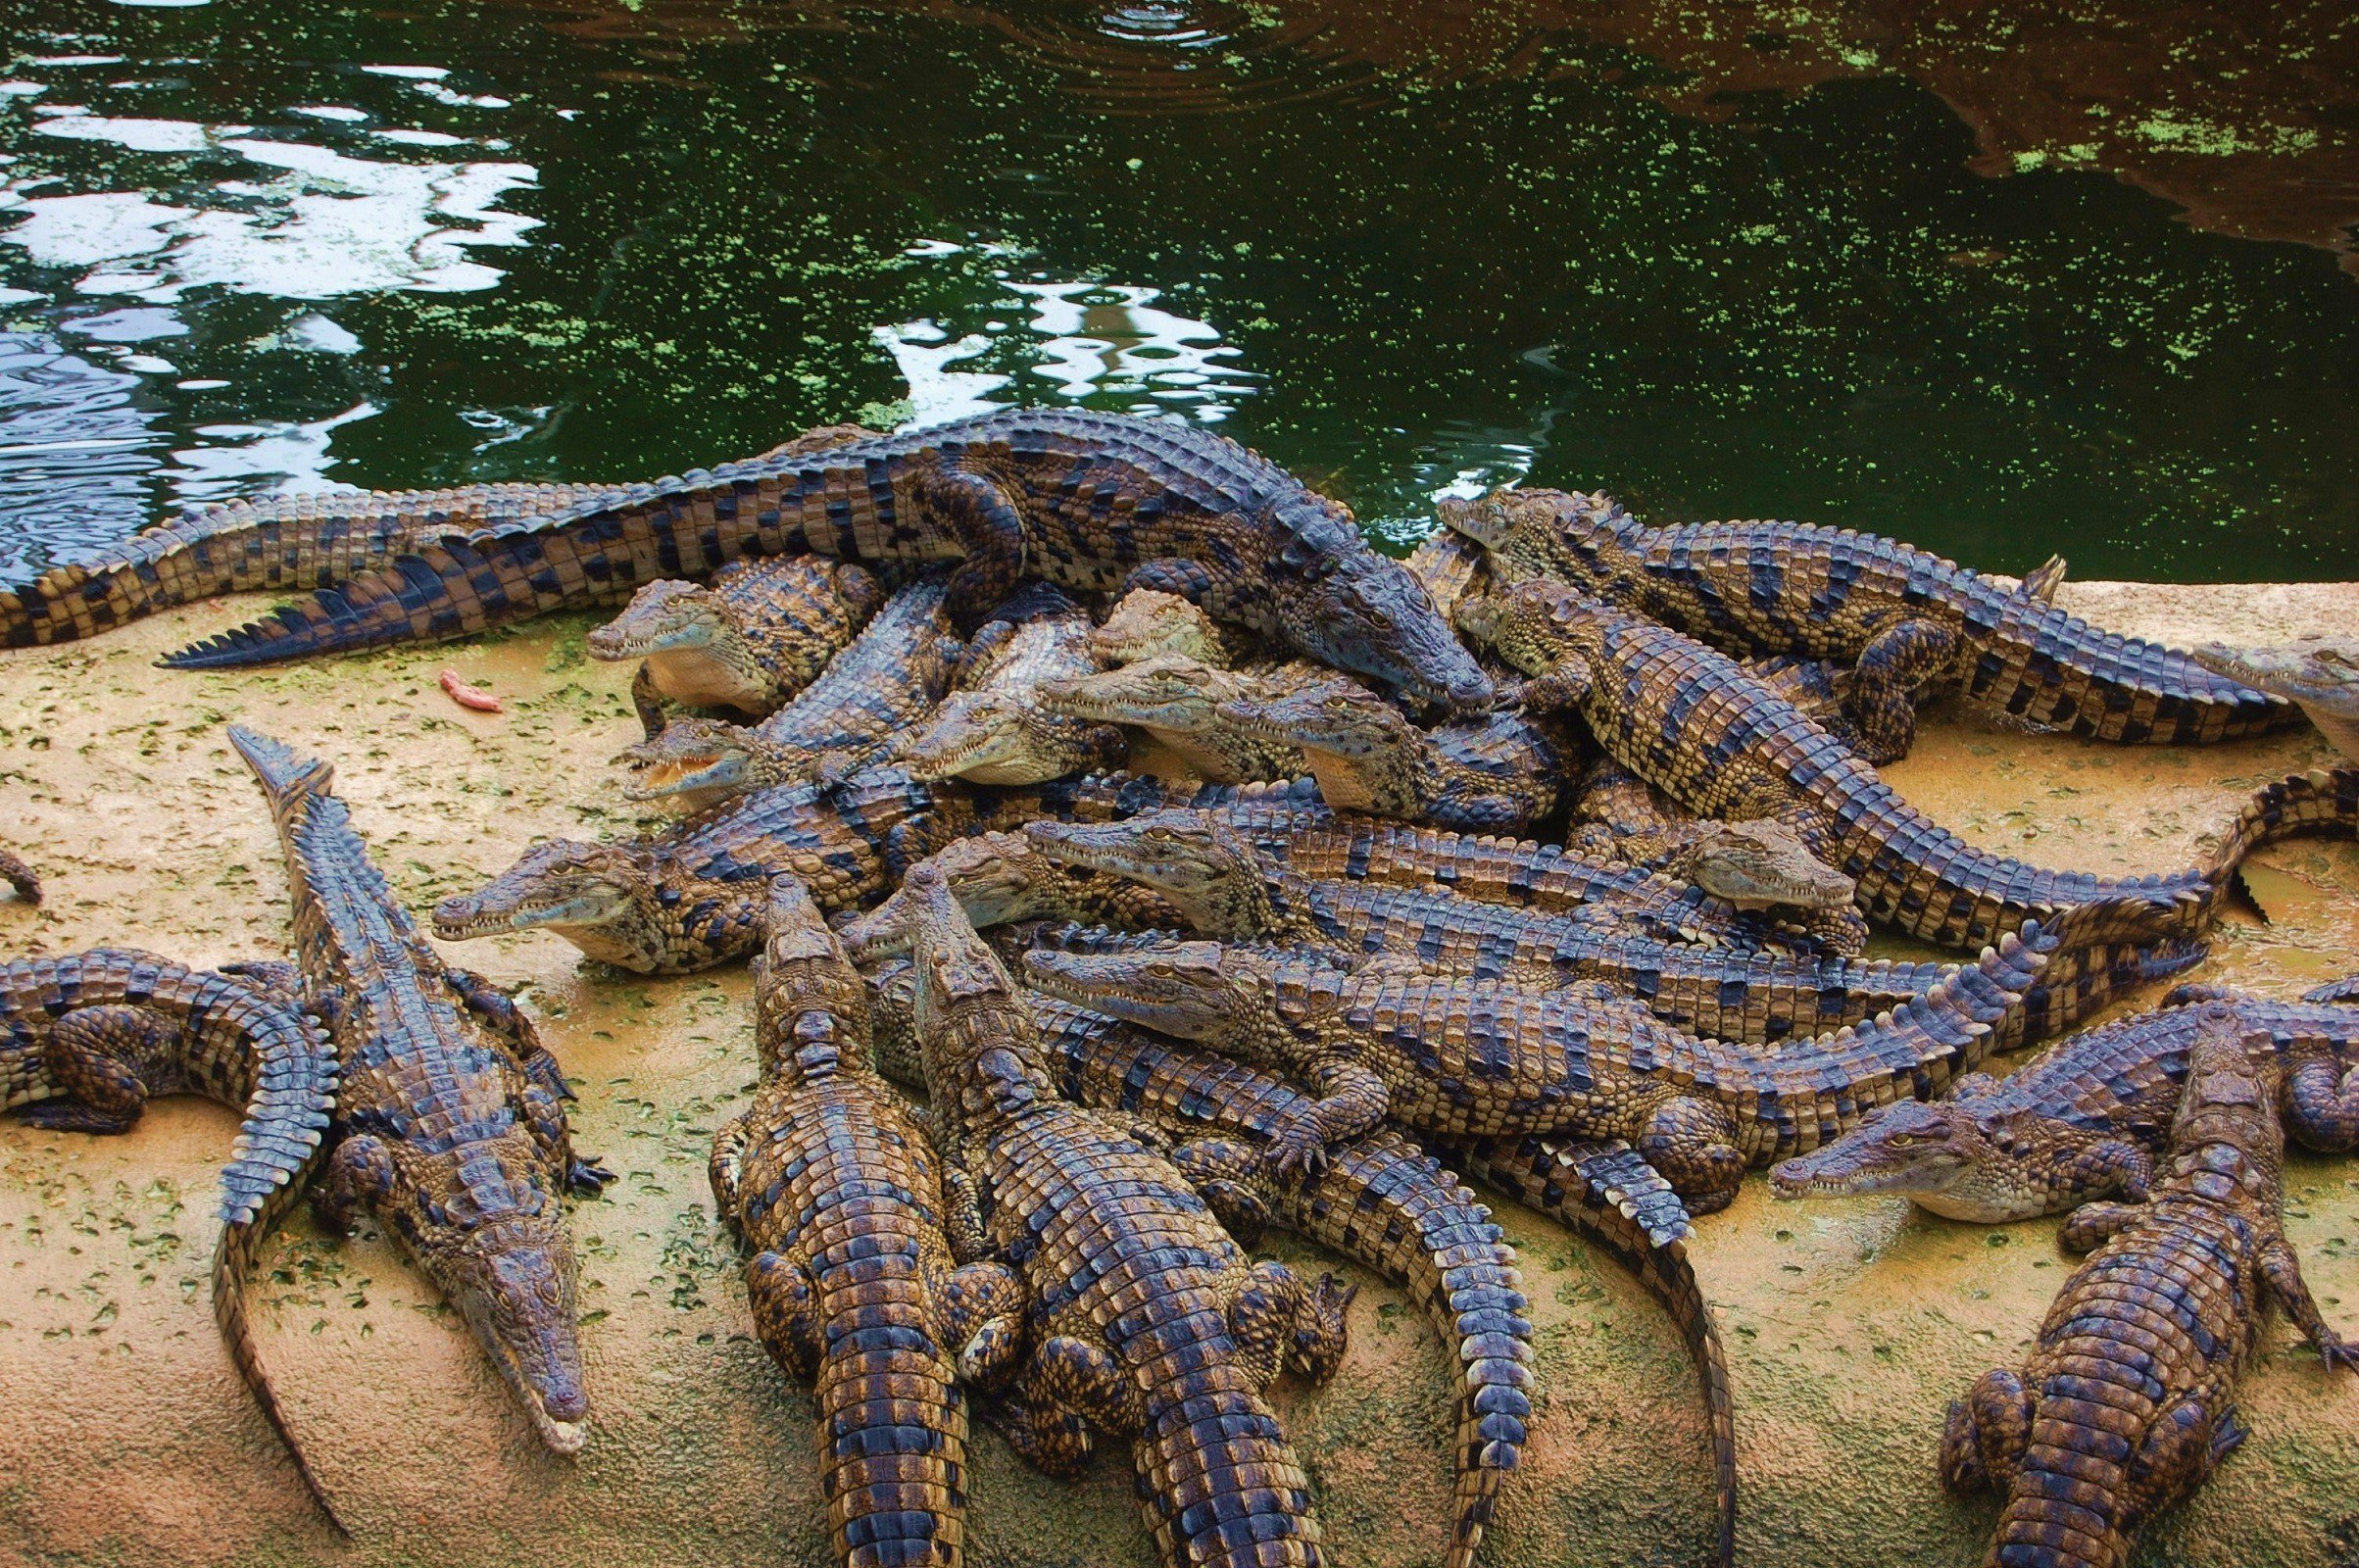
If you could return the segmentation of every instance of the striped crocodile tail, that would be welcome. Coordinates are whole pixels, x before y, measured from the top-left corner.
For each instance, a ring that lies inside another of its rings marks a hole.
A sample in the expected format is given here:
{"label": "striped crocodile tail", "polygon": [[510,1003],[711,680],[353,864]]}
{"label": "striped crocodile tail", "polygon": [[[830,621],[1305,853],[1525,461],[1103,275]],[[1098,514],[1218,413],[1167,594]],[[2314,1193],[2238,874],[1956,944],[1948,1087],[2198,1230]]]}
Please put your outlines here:
{"label": "striped crocodile tail", "polygon": [[958,1568],[964,1557],[968,1411],[951,1360],[934,1342],[922,1311],[912,1301],[890,1301],[831,1315],[828,1333],[835,1335],[818,1366],[816,1388],[820,1490],[837,1563],[881,1568]]}
{"label": "striped crocodile tail", "polygon": [[0,592],[0,647],[35,647],[75,640],[122,626],[158,611],[264,583],[251,580],[250,558],[270,554],[248,543],[255,526],[226,508],[182,517],[123,540],[100,560],[56,567],[21,588]]}
{"label": "striped crocodile tail", "polygon": [[1133,1444],[1134,1488],[1161,1563],[1168,1568],[1323,1568],[1327,1560],[1306,1476],[1273,1413],[1227,1357],[1214,1357],[1203,1365],[1174,1375],[1172,1383],[1151,1398],[1149,1423]]}
{"label": "striped crocodile tail", "polygon": [[275,817],[283,819],[291,807],[306,798],[330,794],[334,779],[334,764],[324,760],[304,758],[280,741],[241,725],[230,724],[226,735],[260,783]]}
{"label": "striped crocodile tail", "polygon": [[352,1535],[305,1454],[263,1361],[251,1319],[248,1286],[254,1274],[262,1241],[270,1226],[266,1220],[232,1223],[225,1228],[216,1250],[212,1278],[213,1310],[221,1337],[241,1379],[283,1445],[309,1494],[329,1523],[342,1535]]}
{"label": "striped crocodile tail", "polygon": [[2359,836],[2359,767],[2341,767],[2295,774],[2258,789],[2215,846],[2205,852],[2194,868],[2196,875],[2216,889],[2241,885],[2241,865],[2252,851],[2284,839],[2312,836]]}

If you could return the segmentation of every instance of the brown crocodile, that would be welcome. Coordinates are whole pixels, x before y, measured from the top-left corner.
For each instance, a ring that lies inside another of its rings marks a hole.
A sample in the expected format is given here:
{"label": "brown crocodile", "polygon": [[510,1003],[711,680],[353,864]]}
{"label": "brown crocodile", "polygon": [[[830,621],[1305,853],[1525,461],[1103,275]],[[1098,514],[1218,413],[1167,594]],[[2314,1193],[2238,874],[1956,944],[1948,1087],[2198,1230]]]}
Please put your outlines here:
{"label": "brown crocodile", "polygon": [[1783,914],[1813,935],[1831,952],[1855,955],[1865,949],[1866,923],[1855,907],[1855,881],[1817,859],[1791,825],[1773,821],[1704,822],[1661,867],[1667,876],[1693,884],[1739,909]]}
{"label": "brown crocodile", "polygon": [[2067,1245],[2097,1250],[2059,1290],[2022,1372],[1993,1368],[1950,1408],[1941,1449],[1941,1475],[1952,1492],[1997,1491],[2005,1499],[1988,1563],[2041,1568],[2126,1568],[2136,1535],[2149,1519],[2190,1495],[2247,1434],[2233,1405],[2234,1387],[2253,1351],[2268,1299],[2275,1298],[2331,1368],[2359,1366],[2359,1350],[2324,1323],[2283,1228],[2283,1134],[2276,1106],[2282,1067],[2264,1042],[2249,1041],[2233,1005],[2205,1004],[2188,1054],[2187,1079],[2150,1199],[2142,1204],[2098,1203],[2083,1207],[2066,1226]]}
{"label": "brown crocodile", "polygon": [[[1977,1223],[2000,1223],[2062,1212],[2098,1199],[2145,1200],[2186,1079],[2188,1051],[2202,1024],[2196,1005],[2170,1004],[2073,1036],[2001,1080],[1978,1073],[1960,1080],[1947,1100],[1889,1105],[1831,1145],[1772,1168],[1771,1188],[1779,1198],[1887,1194],[1904,1196],[1932,1213]],[[2313,1151],[2341,1153],[2359,1146],[2359,1008],[2310,1002],[2286,1003],[2228,995],[2240,1030],[2270,1042],[2285,1078],[2284,1117],[2291,1137]]]}
{"label": "brown crocodile", "polygon": [[136,1125],[150,1098],[189,1092],[240,1108],[245,1116],[222,1179],[217,1211],[222,1226],[212,1268],[213,1312],[233,1363],[325,1515],[342,1528],[321,1485],[306,1460],[263,1361],[250,1315],[249,1286],[261,1245],[314,1173],[336,1102],[339,1064],[325,1034],[291,996],[256,977],[195,971],[152,954],[102,948],[83,954],[11,960],[0,968],[0,1107],[25,1107],[23,1119],[33,1126],[96,1134],[123,1133]]}
{"label": "brown crocodile", "polygon": [[961,667],[964,646],[955,635],[944,606],[944,589],[938,579],[917,581],[900,590],[808,688],[753,729],[709,719],[674,719],[660,734],[620,754],[633,775],[623,794],[634,800],[664,799],[693,813],[733,797],[779,784],[839,781],[878,759],[888,746],[917,725],[941,702]]}
{"label": "brown crocodile", "polygon": [[1554,811],[1575,750],[1545,726],[1506,712],[1454,721],[1431,732],[1419,729],[1392,704],[1350,679],[1335,677],[1220,702],[1217,714],[1250,735],[1300,749],[1329,807],[1463,830],[1519,832]]}
{"label": "brown crocodile", "polygon": [[733,562],[714,572],[709,585],[667,578],[643,586],[615,619],[590,632],[584,645],[590,658],[603,662],[642,661],[631,686],[634,704],[649,738],[664,728],[667,703],[702,709],[727,709],[752,719],[767,716],[809,686],[854,639],[884,601],[884,590],[860,565],[810,556]]}
{"label": "brown crocodile", "polygon": [[834,785],[788,785],[741,797],[650,837],[600,844],[562,839],[543,841],[477,892],[444,899],[433,910],[435,932],[446,941],[547,928],[597,959],[643,974],[701,970],[747,955],[758,948],[766,883],[781,871],[796,875],[829,914],[861,907],[879,897],[908,866],[976,826],[976,806],[959,784],[926,784],[896,768],[878,765]]}
{"label": "brown crocodile", "polygon": [[2312,636],[2280,647],[2239,649],[2216,642],[2197,648],[2191,656],[2198,663],[2220,675],[2295,704],[2346,760],[2359,763],[2359,641],[2346,637]]}
{"label": "brown crocodile", "polygon": [[2262,844],[2296,833],[2351,833],[2359,823],[2359,768],[2297,775],[2258,791],[2215,849],[2193,867],[2167,875],[2118,878],[2041,868],[1968,844],[1915,810],[1868,764],[1725,656],[1661,625],[1538,578],[1459,607],[1460,621],[1532,676],[1524,700],[1543,709],[1577,708],[1609,754],[1692,811],[1731,820],[1781,819],[1794,828],[1818,858],[1856,878],[1858,906],[1868,917],[1943,946],[1972,947],[2034,916],[2090,903],[2106,903],[2120,919],[2112,935],[2148,940],[2190,935],[2206,926],[2243,855]]}
{"label": "brown crocodile", "polygon": [[741,556],[814,553],[872,563],[957,561],[949,606],[961,626],[977,625],[1029,575],[1080,593],[1145,586],[1188,597],[1217,618],[1395,686],[1409,696],[1467,710],[1490,705],[1495,690],[1412,575],[1371,549],[1348,511],[1234,442],[1185,422],[1069,410],[1013,409],[803,454],[723,465],[516,524],[418,543],[411,553],[279,614],[184,650],[166,661],[176,667],[225,667],[483,630],[565,606],[616,602],[657,577],[697,578]]}
{"label": "brown crocodile", "polygon": [[[1345,1254],[1414,1294],[1458,1362],[1457,1465],[1450,1564],[1471,1564],[1500,1481],[1519,1462],[1530,1406],[1530,1329],[1513,1253],[1472,1194],[1414,1144],[1388,1128],[1337,1148],[1331,1167],[1310,1184],[1273,1184],[1251,1152],[1302,1096],[1274,1077],[1224,1057],[1188,1050],[1143,1029],[1026,993],[1049,1065],[1063,1098],[1097,1110],[1145,1117],[1183,1142],[1173,1156],[1247,1246],[1256,1223],[1265,1222]],[[909,963],[896,960],[874,975],[878,1067],[888,1076],[922,1086],[922,1070],[912,1016],[913,979]],[[1625,1228],[1583,1211],[1582,1228],[1613,1245],[1629,1241]]]}
{"label": "brown crocodile", "polygon": [[1848,702],[1863,758],[1879,763],[1904,756],[1914,736],[1916,698],[1950,691],[2014,720],[2124,743],[2207,743],[2247,735],[2290,720],[2289,704],[2207,670],[2184,654],[2093,628],[2049,603],[2064,566],[2055,559],[2013,590],[1933,554],[1877,535],[1785,522],[1747,521],[1646,527],[1605,496],[1509,490],[1470,503],[1443,503],[1443,522],[1486,545],[1499,582],[1552,577],[1736,654],[1796,655],[1856,665]]}
{"label": "brown crocodile", "polygon": [[1698,1213],[1726,1206],[1746,1167],[1813,1149],[1854,1126],[1869,1109],[1901,1098],[1923,1098],[1979,1063],[1996,1027],[2020,1003],[2060,939],[2032,925],[1904,1006],[1838,1032],[1766,1050],[1687,1036],[1600,986],[1543,995],[1497,982],[1438,980],[1387,968],[1348,975],[1325,963],[1263,956],[1203,941],[1133,953],[1096,955],[1036,949],[1023,956],[1028,981],[1055,997],[1287,1072],[1312,1086],[1320,1098],[1270,1140],[1270,1160],[1280,1176],[1316,1169],[1333,1141],[1361,1133],[1384,1117],[1444,1137],[1542,1134],[1629,1140]]}
{"label": "brown crocodile", "polygon": [[28,906],[37,906],[41,900],[41,885],[38,875],[29,864],[14,854],[4,849],[0,849],[0,881],[6,882],[20,900]]}
{"label": "brown crocodile", "polygon": [[[1134,929],[1176,929],[1181,920],[1180,910],[1135,881],[1074,869],[1048,858],[1022,833],[987,832],[957,840],[927,858],[949,881],[972,924],[980,928],[1039,919],[1111,925]],[[912,936],[909,896],[898,890],[880,906],[842,924],[836,931],[854,961],[865,965],[909,953]]]}
{"label": "brown crocodile", "polygon": [[1247,673],[1217,668],[1181,654],[1159,653],[1096,673],[1041,682],[1038,701],[1051,712],[1081,720],[1135,727],[1165,746],[1196,775],[1215,783],[1236,783],[1292,779],[1306,771],[1301,748],[1270,740],[1225,716],[1220,708],[1228,702],[1252,702],[1322,677],[1317,667],[1302,662]]}
{"label": "brown crocodile", "polygon": [[[442,537],[532,524],[574,509],[623,501],[634,488],[626,485],[508,482],[436,489],[274,495],[208,505],[121,542],[91,562],[55,568],[24,588],[0,591],[0,647],[44,645],[90,636],[171,607],[239,591],[329,589],[383,567]],[[810,431],[762,455],[767,459],[874,434],[851,425]]]}
{"label": "brown crocodile", "polygon": [[957,777],[986,785],[1023,785],[1120,763],[1128,749],[1118,728],[1073,717],[1043,703],[1039,690],[1045,683],[1094,673],[1097,668],[1085,645],[1092,624],[1085,612],[1054,588],[1034,588],[1003,608],[1007,615],[985,626],[969,646],[961,689],[952,694],[924,725],[901,741],[890,754],[916,777],[933,781]]}
{"label": "brown crocodile", "polygon": [[[1512,910],[1442,894],[1318,882],[1265,862],[1214,812],[1169,811],[1112,824],[1034,823],[1025,830],[1045,856],[1082,867],[1136,878],[1178,906],[1194,929],[1208,936],[1395,957],[1393,964],[1450,978],[1507,980],[1540,988],[1604,985],[1662,1020],[1700,1035],[1756,1045],[1858,1023],[1923,997],[1957,973],[1954,965],[1731,953],[1637,935],[1618,923]],[[2030,997],[2003,1019],[1997,1044],[2003,1050],[2058,1032],[2137,984],[2184,969],[2202,956],[2200,946],[2185,943],[2142,949],[2109,942],[2071,946],[2044,968]]]}
{"label": "brown crocodile", "polygon": [[972,930],[937,867],[916,866],[904,885],[914,894],[915,1015],[937,1144],[978,1194],[977,1228],[1017,1270],[1029,1294],[1030,1353],[1014,1381],[1006,1430],[1028,1458],[1058,1474],[1086,1460],[1093,1433],[1132,1436],[1135,1491],[1162,1561],[1172,1568],[1312,1568],[1327,1561],[1306,1477],[1261,1395],[1287,1362],[1321,1376],[1341,1359],[1346,1293],[1330,1278],[1310,1288],[1280,1263],[1250,1263],[1177,1167],[1124,1124],[1059,1100],[1036,1022],[998,958]]}
{"label": "brown crocodile", "polygon": [[762,1079],[745,1110],[715,1132],[709,1174],[717,1209],[749,1253],[745,1282],[758,1335],[781,1369],[817,1390],[821,1494],[838,1564],[953,1568],[964,1560],[967,1415],[959,1378],[983,1385],[1005,1376],[1021,1348],[1023,1290],[1004,1263],[953,1263],[936,1156],[918,1118],[870,1067],[867,990],[799,881],[783,875],[771,883],[754,1004]]}
{"label": "brown crocodile", "polygon": [[342,1067],[332,1145],[312,1196],[316,1212],[328,1231],[345,1234],[366,1210],[464,1317],[549,1448],[570,1454],[583,1445],[587,1412],[574,1298],[575,1262],[559,1214],[562,1193],[596,1193],[613,1176],[571,1150],[565,1103],[571,1094],[526,1014],[477,977],[446,966],[389,891],[331,788],[332,767],[235,724],[228,737],[260,781],[277,823],[288,865],[295,952],[306,994],[326,1022]]}
{"label": "brown crocodile", "polygon": [[1177,595],[1142,588],[1122,595],[1088,640],[1091,653],[1101,665],[1111,667],[1169,653],[1219,669],[1240,668],[1258,656],[1260,640],[1238,628],[1215,620],[1195,604]]}

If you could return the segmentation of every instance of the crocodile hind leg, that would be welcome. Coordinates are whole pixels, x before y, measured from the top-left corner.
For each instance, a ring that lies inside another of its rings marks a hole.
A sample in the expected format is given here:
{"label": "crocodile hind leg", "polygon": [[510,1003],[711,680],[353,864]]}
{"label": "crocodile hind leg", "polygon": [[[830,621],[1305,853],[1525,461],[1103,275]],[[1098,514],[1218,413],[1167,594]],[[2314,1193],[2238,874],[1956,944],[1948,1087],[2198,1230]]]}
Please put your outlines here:
{"label": "crocodile hind leg", "polygon": [[2035,1400],[2014,1372],[1998,1367],[1983,1374],[1964,1398],[1950,1404],[1941,1440],[1939,1465],[1941,1482],[1951,1493],[1963,1495],[1986,1489],[2002,1491],[2011,1485],[2029,1446]]}
{"label": "crocodile hind leg", "polygon": [[1029,566],[1027,543],[1021,514],[1006,491],[987,475],[953,470],[926,476],[917,486],[918,497],[930,506],[959,541],[965,558],[952,573],[945,588],[945,610],[961,633],[972,632],[1018,588]]}
{"label": "crocodile hind leg", "polygon": [[2285,1107],[2287,1129],[2303,1146],[2319,1152],[2343,1152],[2359,1146],[2359,1067],[2346,1073],[2335,1059],[2330,1056],[2304,1063],[2287,1077]]}
{"label": "crocodile hind leg", "polygon": [[31,1106],[23,1113],[25,1123],[44,1129],[105,1135],[127,1132],[141,1117],[149,1093],[148,1074],[169,1056],[179,1035],[175,1022],[147,1008],[124,1004],[105,1004],[76,1009],[58,1018],[42,1050],[43,1068],[65,1098]]}
{"label": "crocodile hind leg", "polygon": [[41,887],[38,875],[24,859],[4,849],[0,849],[0,882],[8,885],[25,904],[36,906],[41,902]]}
{"label": "crocodile hind leg", "polygon": [[1849,702],[1859,755],[1870,763],[1883,764],[1904,759],[1913,743],[1916,726],[1916,701],[1919,690],[1942,675],[1956,660],[1962,645],[1957,632],[1923,619],[1903,619],[1880,631],[1860,653]]}
{"label": "crocodile hind leg", "polygon": [[1261,1152],[1242,1140],[1201,1137],[1171,1150],[1170,1158],[1238,1245],[1250,1250],[1257,1247],[1270,1218],[1268,1203],[1253,1185],[1261,1171]]}
{"label": "crocodile hind leg", "polygon": [[933,1290],[941,1321],[941,1341],[954,1349],[960,1379],[978,1388],[989,1388],[1004,1380],[1018,1363],[1023,1342],[1024,1295],[1015,1272],[1001,1263],[979,1262],[957,1266]]}
{"label": "crocodile hind leg", "polygon": [[985,1420],[1022,1459],[1045,1474],[1059,1480],[1077,1479],[1086,1469],[1095,1446],[1087,1424],[1077,1416],[1052,1403],[1043,1406],[1019,1395],[1008,1395],[982,1404],[979,1410]]}
{"label": "crocodile hind leg", "polygon": [[1747,1164],[1734,1145],[1734,1127],[1725,1108],[1695,1097],[1674,1095],[1661,1100],[1646,1113],[1631,1143],[1649,1165],[1664,1177],[1696,1216],[1717,1211],[1732,1202]]}
{"label": "crocodile hind leg", "polygon": [[809,1382],[815,1376],[824,1348],[820,1330],[815,1290],[807,1269],[773,1251],[763,1250],[747,1263],[746,1282],[756,1333],[776,1363],[799,1382]]}
{"label": "crocodile hind leg", "polygon": [[2315,1347],[2328,1367],[2359,1367],[2359,1348],[2346,1341],[2324,1320],[2302,1273],[2297,1255],[2290,1244],[2281,1235],[2264,1244],[2256,1256],[2256,1266],[2291,1321]]}
{"label": "crocodile hind leg", "polygon": [[2136,1530],[2141,1523],[2191,1494],[2247,1435],[2233,1405],[2223,1406],[2216,1415],[2195,1396],[2187,1394],[2160,1410],[2130,1457],[2120,1527],[2125,1533]]}
{"label": "crocodile hind leg", "polygon": [[1314,1287],[1306,1287],[1299,1275],[1282,1263],[1265,1261],[1253,1264],[1247,1283],[1232,1300],[1228,1312],[1231,1338],[1238,1349],[1239,1363],[1257,1388],[1266,1389],[1290,1361],[1311,1383],[1325,1382],[1340,1364],[1347,1348],[1346,1316],[1356,1290],[1328,1274]]}

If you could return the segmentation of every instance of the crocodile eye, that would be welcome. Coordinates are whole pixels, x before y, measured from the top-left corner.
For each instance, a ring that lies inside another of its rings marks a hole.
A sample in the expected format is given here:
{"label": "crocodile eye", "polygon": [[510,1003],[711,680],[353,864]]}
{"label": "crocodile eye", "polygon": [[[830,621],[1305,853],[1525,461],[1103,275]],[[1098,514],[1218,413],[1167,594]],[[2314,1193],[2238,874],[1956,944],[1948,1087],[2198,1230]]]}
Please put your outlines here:
{"label": "crocodile eye", "polygon": [[1150,964],[1149,969],[1152,975],[1161,978],[1168,978],[1173,976],[1176,972],[1171,964],[1165,961],[1156,961]]}
{"label": "crocodile eye", "polygon": [[1893,1134],[1889,1141],[1893,1147],[1902,1147],[1907,1146],[1917,1141],[1915,1135],[1909,1134]]}

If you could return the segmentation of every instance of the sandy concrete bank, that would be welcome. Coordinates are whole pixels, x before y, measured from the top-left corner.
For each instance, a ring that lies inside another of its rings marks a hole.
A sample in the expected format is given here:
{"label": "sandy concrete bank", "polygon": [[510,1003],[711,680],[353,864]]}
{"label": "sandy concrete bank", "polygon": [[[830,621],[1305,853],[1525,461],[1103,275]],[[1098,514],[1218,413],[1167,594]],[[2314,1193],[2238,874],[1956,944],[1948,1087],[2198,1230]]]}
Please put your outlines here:
{"label": "sandy concrete bank", "polygon": [[[783,1384],[751,1339],[734,1253],[714,1223],[704,1174],[709,1137],[753,1076],[742,970],[662,981],[583,971],[572,947],[539,935],[453,947],[452,956],[527,994],[581,1094],[576,1139],[622,1174],[607,1198],[575,1208],[595,1424],[588,1451],[571,1464],[541,1451],[464,1330],[379,1238],[329,1243],[299,1215],[269,1253],[261,1318],[268,1353],[315,1462],[359,1534],[345,1545],[319,1525],[219,1347],[205,1297],[215,1177],[236,1118],[197,1102],[164,1102],[130,1137],[105,1141],[0,1127],[0,1559],[54,1563],[823,1563],[808,1397]],[[286,936],[285,877],[266,811],[221,733],[235,718],[335,759],[357,824],[413,908],[483,880],[537,837],[625,832],[637,822],[606,760],[632,733],[625,672],[582,659],[583,618],[548,622],[487,644],[366,657],[253,676],[184,676],[149,667],[155,655],[256,611],[247,601],[166,615],[91,645],[0,655],[0,836],[45,872],[50,901],[38,911],[0,900],[0,955],[133,943],[197,963],[280,953]],[[1985,1366],[2017,1360],[2068,1265],[2045,1223],[1984,1231],[1928,1218],[1895,1201],[1777,1204],[1753,1182],[1732,1211],[1702,1221],[1696,1262],[1730,1341],[1742,1449],[1742,1562],[1824,1567],[1977,1562],[1993,1512],[1947,1499],[1930,1464],[1944,1403]],[[1526,1469],[1507,1486],[1485,1560],[1504,1565],[1693,1563],[1707,1551],[1710,1522],[1701,1417],[1678,1341],[1632,1281],[1550,1224],[1501,1204],[1535,1304],[1542,1400]],[[2177,866],[2255,784],[2327,758],[2307,729],[2207,751],[2120,749],[2006,732],[1943,713],[1892,780],[1935,816],[1976,841],[2054,865],[2128,872]],[[1314,1477],[1338,1563],[1392,1566],[1438,1562],[1448,1500],[1446,1357],[1418,1311],[1369,1280],[1352,1310],[1353,1348],[1330,1387],[1280,1390],[1280,1409]],[[2195,1503],[2153,1529],[2142,1561],[2247,1568],[2359,1562],[2359,1384],[2332,1382],[2279,1322],[2239,1398],[2253,1436]],[[2285,996],[2359,965],[2359,857],[2349,845],[2294,844],[2267,852],[2251,878],[2274,922],[2232,914],[2199,976]],[[982,1435],[972,1482],[975,1562],[1151,1565],[1119,1461],[1071,1487],[1043,1480]],[[2227,589],[2070,584],[2063,601],[2101,623],[2177,641],[2218,635],[2256,640],[2359,623],[2359,584]],[[2359,1163],[2296,1158],[2288,1226],[2329,1318],[2359,1330]],[[508,699],[502,716],[460,711],[434,684],[450,664]]]}

